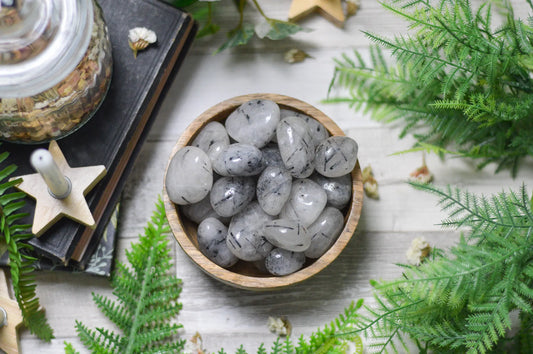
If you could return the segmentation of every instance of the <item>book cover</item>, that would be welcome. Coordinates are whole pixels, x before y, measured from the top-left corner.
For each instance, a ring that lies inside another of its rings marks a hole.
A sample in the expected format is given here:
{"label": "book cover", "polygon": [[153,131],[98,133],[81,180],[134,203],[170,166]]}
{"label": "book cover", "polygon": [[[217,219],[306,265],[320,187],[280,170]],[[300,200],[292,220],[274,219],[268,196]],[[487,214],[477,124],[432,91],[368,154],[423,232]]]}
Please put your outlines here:
{"label": "book cover", "polygon": [[[87,228],[64,217],[40,237],[30,240],[37,253],[66,265],[72,257],[83,267],[100,241],[98,235],[102,233],[117,201],[135,157],[150,127],[164,92],[184,57],[195,34],[196,27],[190,15],[158,0],[99,0],[107,23],[113,49],[113,76],[109,91],[99,110],[82,128],[57,142],[71,167],[77,167],[104,164],[107,169],[107,174],[86,197],[97,224],[96,229]],[[22,175],[34,172],[29,163],[29,156],[35,149],[46,145],[25,145],[5,143],[2,148],[11,153],[9,162],[19,165],[16,175]],[[157,33],[158,41],[134,57],[128,43],[128,31],[134,27],[146,27]],[[28,197],[26,209],[32,220],[35,201]]]}

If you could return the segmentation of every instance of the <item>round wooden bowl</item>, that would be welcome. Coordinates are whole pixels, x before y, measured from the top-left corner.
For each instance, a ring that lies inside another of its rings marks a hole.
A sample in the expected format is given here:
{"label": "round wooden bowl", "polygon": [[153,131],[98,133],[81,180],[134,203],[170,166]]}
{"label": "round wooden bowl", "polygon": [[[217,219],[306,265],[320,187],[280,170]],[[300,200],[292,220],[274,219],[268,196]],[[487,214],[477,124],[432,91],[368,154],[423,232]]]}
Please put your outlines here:
{"label": "round wooden bowl", "polygon": [[[360,217],[363,200],[363,186],[360,166],[358,161],[352,173],[352,199],[345,211],[345,226],[337,240],[325,254],[316,260],[308,260],[301,270],[286,276],[275,276],[262,273],[249,262],[240,261],[229,269],[222,268],[211,261],[199,251],[196,231],[198,225],[189,220],[182,215],[177,205],[170,201],[164,184],[163,195],[168,220],[174,236],[181,247],[197,266],[212,277],[232,286],[252,290],[270,290],[282,288],[301,282],[318,273],[335,260],[345,247],[354,233]],[[276,102],[280,107],[303,113],[314,118],[323,124],[331,135],[344,135],[343,131],[328,117],[322,112],[307,103],[291,97],[275,94],[249,94],[228,99],[208,109],[193,121],[187,128],[174,147],[170,155],[169,162],[177,151],[192,142],[199,131],[212,121],[218,121],[223,122],[228,116],[232,112],[242,104],[253,99],[267,99]]]}

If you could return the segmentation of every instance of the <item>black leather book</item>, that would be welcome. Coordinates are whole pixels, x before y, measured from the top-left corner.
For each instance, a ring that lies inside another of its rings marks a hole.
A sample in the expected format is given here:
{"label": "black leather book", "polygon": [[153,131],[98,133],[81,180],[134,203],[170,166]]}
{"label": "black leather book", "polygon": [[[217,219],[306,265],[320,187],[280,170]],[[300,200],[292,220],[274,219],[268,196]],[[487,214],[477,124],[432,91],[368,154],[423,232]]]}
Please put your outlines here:
{"label": "black leather book", "polygon": [[[108,26],[113,52],[113,75],[109,92],[96,114],[79,130],[57,142],[71,167],[106,165],[107,174],[86,197],[97,224],[96,229],[91,229],[65,218],[53,226],[40,237],[29,240],[38,254],[66,264],[72,259],[83,269],[99,242],[99,235],[103,232],[117,202],[138,151],[149,130],[165,92],[184,58],[196,31],[196,26],[190,15],[158,0],[98,0]],[[22,175],[34,172],[29,163],[29,157],[32,151],[47,144],[33,146],[4,143],[2,149],[11,153],[10,161],[20,166],[15,175]],[[135,27],[146,27],[157,33],[157,42],[138,54],[136,59],[128,45],[128,31]],[[26,207],[32,220],[35,202],[29,197]]]}

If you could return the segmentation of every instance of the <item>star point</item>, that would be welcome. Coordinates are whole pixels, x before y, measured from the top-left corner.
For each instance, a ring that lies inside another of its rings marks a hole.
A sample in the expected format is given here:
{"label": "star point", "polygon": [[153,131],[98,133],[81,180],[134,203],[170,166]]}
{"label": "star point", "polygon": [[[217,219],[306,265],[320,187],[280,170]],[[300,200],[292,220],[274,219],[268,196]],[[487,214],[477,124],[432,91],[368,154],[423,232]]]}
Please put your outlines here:
{"label": "star point", "polygon": [[95,227],[95,221],[86,201],[85,196],[106,174],[106,170],[103,165],[72,168],[69,165],[59,147],[56,141],[52,141],[49,146],[49,150],[61,172],[71,181],[71,193],[65,199],[58,199],[53,197],[49,192],[48,187],[40,174],[38,173],[16,177],[22,179],[22,182],[15,187],[24,192],[36,200],[34,219],[32,229],[32,233],[38,237],[41,235],[55,223],[63,217],[67,217],[75,221],[90,227]]}
{"label": "star point", "polygon": [[293,0],[289,12],[289,21],[295,22],[308,15],[316,11],[317,11],[327,19],[339,27],[343,27],[345,19],[345,16],[342,7],[341,0]]}
{"label": "star point", "polygon": [[5,275],[5,270],[0,270],[0,306],[7,312],[7,325],[0,327],[0,349],[8,354],[12,354],[19,353],[19,343],[17,329],[22,325],[23,321],[22,314],[17,302],[9,297],[7,281]]}

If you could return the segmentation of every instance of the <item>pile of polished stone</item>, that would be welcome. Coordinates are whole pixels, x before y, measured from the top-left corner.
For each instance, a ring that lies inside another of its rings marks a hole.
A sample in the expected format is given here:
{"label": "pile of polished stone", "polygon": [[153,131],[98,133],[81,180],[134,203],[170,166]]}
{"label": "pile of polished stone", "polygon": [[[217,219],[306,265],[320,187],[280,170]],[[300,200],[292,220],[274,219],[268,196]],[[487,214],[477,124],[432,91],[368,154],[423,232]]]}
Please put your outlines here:
{"label": "pile of polished stone", "polygon": [[227,268],[235,264],[239,259],[252,262],[260,269],[275,275],[285,275],[297,271],[304,265],[306,257],[314,259],[323,255],[337,239],[344,226],[344,216],[341,210],[347,206],[351,197],[351,172],[356,163],[358,146],[353,139],[342,136],[331,137],[322,124],[311,117],[292,111],[281,109],[275,102],[259,99],[246,102],[228,116],[224,125],[218,122],[211,122],[202,129],[192,143],[177,152],[170,163],[166,178],[166,187],[170,199],[180,206],[184,215],[198,224],[197,237],[200,251],[218,265]]}

